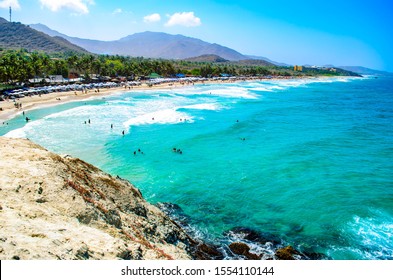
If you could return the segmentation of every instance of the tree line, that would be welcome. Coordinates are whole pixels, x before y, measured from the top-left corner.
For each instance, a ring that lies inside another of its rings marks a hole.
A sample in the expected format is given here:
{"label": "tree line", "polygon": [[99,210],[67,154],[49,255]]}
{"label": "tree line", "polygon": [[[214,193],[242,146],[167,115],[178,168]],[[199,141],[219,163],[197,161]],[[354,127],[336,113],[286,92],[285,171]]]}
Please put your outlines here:
{"label": "tree line", "polygon": [[71,54],[67,55],[63,53],[56,55],[37,52],[29,52],[25,50],[4,50],[0,52],[0,82],[8,84],[25,83],[34,78],[42,79],[51,75],[61,75],[65,78],[72,76],[82,77],[88,82],[93,74],[99,77],[106,76],[113,78],[120,76],[130,78],[135,78],[148,76],[152,73],[156,73],[164,77],[172,77],[178,74],[206,77],[217,76],[224,74],[239,76],[262,75],[281,75],[286,76],[298,74],[285,67],[267,66],[247,66],[228,63],[195,62],[176,60],[152,59],[137,57],[131,57],[115,55]]}

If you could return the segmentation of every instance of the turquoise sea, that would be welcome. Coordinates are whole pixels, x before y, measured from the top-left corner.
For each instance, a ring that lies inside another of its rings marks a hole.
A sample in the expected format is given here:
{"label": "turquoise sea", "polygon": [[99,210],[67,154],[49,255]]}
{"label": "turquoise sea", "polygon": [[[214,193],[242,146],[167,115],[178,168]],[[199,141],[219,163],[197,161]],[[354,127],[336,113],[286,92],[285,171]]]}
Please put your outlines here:
{"label": "turquoise sea", "polygon": [[[393,259],[393,77],[366,78],[348,78],[272,80],[227,84],[221,83],[160,90],[122,92],[104,99],[84,101],[28,112],[32,122],[26,123],[21,115],[9,121],[7,125],[0,125],[0,135],[15,137],[26,137],[57,153],[75,156],[91,163],[110,173],[129,180],[140,189],[150,203],[166,202],[178,205],[177,215],[187,218],[188,229],[196,236],[225,247],[235,236],[226,234],[233,228],[244,227],[272,236],[303,251],[322,253],[328,259]],[[268,252],[270,246],[260,247],[255,245],[252,250]]]}

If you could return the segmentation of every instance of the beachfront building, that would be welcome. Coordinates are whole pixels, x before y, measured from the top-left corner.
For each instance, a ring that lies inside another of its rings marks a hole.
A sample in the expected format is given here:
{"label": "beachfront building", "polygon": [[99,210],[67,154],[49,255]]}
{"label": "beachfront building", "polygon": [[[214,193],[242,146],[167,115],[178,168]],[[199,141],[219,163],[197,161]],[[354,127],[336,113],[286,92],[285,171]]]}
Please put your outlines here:
{"label": "beachfront building", "polygon": [[301,71],[299,72],[303,71],[303,66],[301,66],[295,65],[294,67],[294,71]]}

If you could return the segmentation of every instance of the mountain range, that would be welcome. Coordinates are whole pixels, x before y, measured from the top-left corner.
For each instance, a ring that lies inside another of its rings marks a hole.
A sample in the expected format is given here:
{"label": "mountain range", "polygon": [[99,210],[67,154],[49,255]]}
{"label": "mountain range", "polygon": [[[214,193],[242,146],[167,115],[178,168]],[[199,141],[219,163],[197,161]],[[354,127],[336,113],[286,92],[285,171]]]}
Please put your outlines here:
{"label": "mountain range", "polygon": [[33,50],[49,52],[49,53],[56,52],[73,52],[86,53],[88,52],[84,49],[67,41],[67,40],[61,37],[53,37],[46,34],[38,31],[23,24],[19,23],[9,22],[3,18],[0,18],[0,48],[13,49],[18,49],[22,48],[31,51]]}
{"label": "mountain range", "polygon": [[82,47],[90,52],[100,54],[114,54],[138,57],[142,56],[152,58],[177,59],[184,59],[192,57],[196,57],[208,54],[211,54],[219,56],[226,60],[235,61],[249,59],[247,56],[227,47],[206,42],[199,39],[188,37],[181,35],[175,35],[159,32],[152,32],[148,31],[127,36],[118,40],[110,41],[106,41],[83,39],[75,37],[71,37],[53,30],[42,24],[31,24],[30,27],[47,34],[51,36],[57,36],[65,39],[72,43]]}
{"label": "mountain range", "polygon": [[[71,52],[103,54],[132,56],[137,57],[172,59],[180,59],[198,62],[227,62],[236,63],[242,65],[267,66],[275,65],[280,66],[290,66],[290,65],[273,61],[265,57],[246,55],[240,53],[230,48],[218,44],[206,42],[202,40],[181,35],[175,35],[159,32],[152,32],[148,31],[127,36],[118,40],[108,41],[85,39],[68,36],[52,29],[42,24],[36,24],[26,25],[19,23],[9,22],[5,19],[0,17],[0,48],[11,49],[17,49],[22,48],[31,51],[58,52]],[[340,66],[339,68],[365,75],[393,75],[392,73],[385,72],[358,66]]]}
{"label": "mountain range", "polygon": [[393,74],[393,73],[388,72],[384,71],[381,71],[364,67],[360,66],[339,66],[339,68],[349,71],[357,73],[363,75],[373,75],[388,76],[392,76]]}

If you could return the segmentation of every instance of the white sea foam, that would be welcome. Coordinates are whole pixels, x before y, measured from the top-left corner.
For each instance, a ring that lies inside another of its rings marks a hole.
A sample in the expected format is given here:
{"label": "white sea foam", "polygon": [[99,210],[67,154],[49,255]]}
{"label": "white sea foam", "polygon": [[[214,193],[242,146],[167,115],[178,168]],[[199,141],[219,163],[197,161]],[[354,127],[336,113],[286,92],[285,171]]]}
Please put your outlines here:
{"label": "white sea foam", "polygon": [[368,259],[375,259],[388,258],[393,259],[393,218],[386,215],[384,215],[384,218],[380,217],[376,218],[361,218],[355,215],[353,222],[350,223],[350,227],[352,228],[352,232],[358,240],[359,244],[364,247],[370,249],[364,251],[364,253]]}
{"label": "white sea foam", "polygon": [[272,92],[282,90],[286,89],[285,88],[285,87],[277,85],[267,85],[263,87],[258,86],[260,87],[257,87],[251,89],[254,91],[263,91]]}
{"label": "white sea foam", "polygon": [[223,107],[216,103],[204,103],[202,104],[197,104],[189,105],[181,107],[181,108],[188,109],[204,110],[208,110],[217,111],[221,109]]}
{"label": "white sea foam", "polygon": [[310,83],[312,83],[319,82],[313,79],[291,79],[289,80],[273,80],[257,82],[251,82],[244,85],[246,87],[250,90],[254,91],[275,92],[284,90],[288,88],[298,87],[305,86]]}
{"label": "white sea foam", "polygon": [[259,96],[251,92],[246,88],[233,85],[208,85],[197,87],[187,88],[181,89],[175,94],[188,96],[191,95],[208,95],[214,97],[222,97],[238,99],[257,99]]}
{"label": "white sea foam", "polygon": [[246,86],[255,91],[277,91],[283,90],[288,88],[299,87],[304,87],[310,84],[319,83],[325,83],[344,82],[348,82],[355,79],[360,79],[356,77],[335,77],[333,78],[319,78],[297,79],[273,80],[257,82],[251,82],[245,85]]}
{"label": "white sea foam", "polygon": [[374,211],[375,217],[363,218],[358,216],[354,216],[352,221],[348,223],[346,228],[343,230],[343,234],[349,241],[351,245],[347,247],[342,248],[333,247],[328,254],[333,254],[350,252],[356,256],[356,258],[369,260],[376,259],[393,259],[393,217],[388,214],[377,211]]}
{"label": "white sea foam", "polygon": [[10,131],[6,134],[4,135],[5,137],[14,138],[26,138],[26,132],[25,127],[24,127]]}
{"label": "white sea foam", "polygon": [[32,121],[28,122],[25,126],[8,132],[8,133],[4,135],[5,137],[14,138],[28,138],[29,132],[33,131],[36,129],[37,129],[43,125],[44,121],[45,120],[38,120],[36,121]]}
{"label": "white sea foam", "polygon": [[181,122],[193,122],[193,117],[185,113],[178,111],[174,109],[164,109],[166,110],[157,111],[148,113],[134,117],[130,119],[123,123],[124,127],[128,128],[131,126],[139,125],[160,124],[173,124]]}

